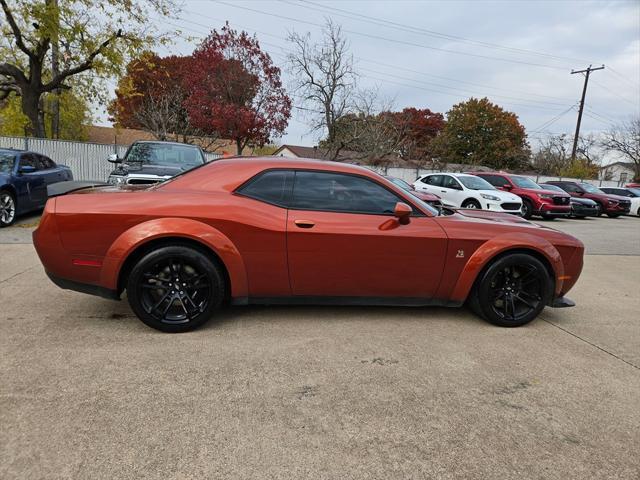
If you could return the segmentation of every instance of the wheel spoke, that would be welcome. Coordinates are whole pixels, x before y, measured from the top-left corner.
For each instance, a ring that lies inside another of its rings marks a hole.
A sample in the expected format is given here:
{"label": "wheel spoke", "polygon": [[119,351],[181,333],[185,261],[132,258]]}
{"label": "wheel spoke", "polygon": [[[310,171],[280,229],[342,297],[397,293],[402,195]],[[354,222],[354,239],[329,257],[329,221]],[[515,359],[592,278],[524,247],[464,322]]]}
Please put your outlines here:
{"label": "wheel spoke", "polygon": [[535,309],[536,305],[534,305],[530,303],[519,295],[520,294],[515,294],[514,297],[521,302],[527,306],[531,309]]}

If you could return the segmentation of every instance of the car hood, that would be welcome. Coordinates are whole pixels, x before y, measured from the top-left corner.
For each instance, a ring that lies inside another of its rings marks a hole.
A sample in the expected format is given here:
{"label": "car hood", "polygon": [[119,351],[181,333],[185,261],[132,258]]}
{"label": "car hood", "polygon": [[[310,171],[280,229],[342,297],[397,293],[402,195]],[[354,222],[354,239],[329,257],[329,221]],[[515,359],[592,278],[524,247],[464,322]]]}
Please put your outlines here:
{"label": "car hood", "polygon": [[521,198],[516,195],[511,193],[498,190],[474,190],[481,194],[492,195],[498,197],[501,201],[506,202],[514,202],[521,203]]}
{"label": "car hood", "polygon": [[554,190],[542,189],[522,189],[522,190],[532,194],[538,194],[551,195],[559,197],[569,197],[571,196],[567,193]]}
{"label": "car hood", "polygon": [[450,208],[448,209],[466,218],[473,219],[479,219],[491,222],[500,223],[517,224],[536,227],[540,227],[537,224],[530,222],[519,216],[507,213],[495,212],[477,209],[466,209]]}
{"label": "car hood", "polygon": [[192,168],[192,166],[186,166],[182,167],[174,166],[155,165],[135,163],[128,164],[124,163],[117,166],[111,173],[111,175],[123,175],[133,174],[152,175],[161,177],[174,176]]}
{"label": "car hood", "polygon": [[593,200],[585,198],[573,197],[571,197],[571,203],[578,203],[583,205],[594,206],[598,204]]}
{"label": "car hood", "polygon": [[615,200],[619,202],[622,201],[626,201],[630,202],[630,199],[631,198],[613,194],[606,194],[610,199]]}

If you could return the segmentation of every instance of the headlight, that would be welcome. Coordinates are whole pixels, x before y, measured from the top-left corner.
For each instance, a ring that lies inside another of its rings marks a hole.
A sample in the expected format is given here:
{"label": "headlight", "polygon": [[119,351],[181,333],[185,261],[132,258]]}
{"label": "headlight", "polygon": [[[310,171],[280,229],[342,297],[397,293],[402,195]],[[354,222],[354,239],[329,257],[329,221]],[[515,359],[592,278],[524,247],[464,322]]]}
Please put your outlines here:
{"label": "headlight", "polygon": [[536,194],[540,197],[538,198],[551,199],[555,196],[554,195],[548,194]]}
{"label": "headlight", "polygon": [[108,179],[108,183],[110,184],[117,185],[121,185],[125,183],[125,177],[121,176],[110,175]]}
{"label": "headlight", "polygon": [[610,205],[614,205],[618,204],[618,201],[614,200],[608,200],[608,204]]}
{"label": "headlight", "polygon": [[488,200],[496,201],[500,201],[500,199],[499,197],[487,194],[481,194],[481,197]]}

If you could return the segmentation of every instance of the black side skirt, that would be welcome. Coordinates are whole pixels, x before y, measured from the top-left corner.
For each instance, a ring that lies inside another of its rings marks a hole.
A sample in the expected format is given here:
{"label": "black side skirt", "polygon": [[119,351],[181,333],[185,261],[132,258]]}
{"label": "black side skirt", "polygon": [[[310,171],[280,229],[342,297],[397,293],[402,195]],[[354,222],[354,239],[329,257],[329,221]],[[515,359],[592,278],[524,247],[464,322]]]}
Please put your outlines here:
{"label": "black side skirt", "polygon": [[434,306],[457,307],[461,306],[464,302],[455,301],[443,299],[419,298],[413,297],[390,297],[348,296],[285,296],[281,297],[237,297],[232,299],[232,305],[323,305],[346,306],[408,306],[415,307]]}
{"label": "black side skirt", "polygon": [[61,278],[54,275],[47,271],[47,276],[59,287],[63,289],[70,290],[97,296],[108,299],[115,300],[120,300],[120,296],[117,291],[94,285],[77,282]]}

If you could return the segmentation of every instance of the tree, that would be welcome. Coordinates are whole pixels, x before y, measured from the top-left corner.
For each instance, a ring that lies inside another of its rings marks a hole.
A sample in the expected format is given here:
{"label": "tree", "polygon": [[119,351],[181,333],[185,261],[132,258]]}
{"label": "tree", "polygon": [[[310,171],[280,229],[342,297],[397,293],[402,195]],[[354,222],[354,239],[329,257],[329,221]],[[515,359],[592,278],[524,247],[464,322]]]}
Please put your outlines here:
{"label": "tree", "polygon": [[532,158],[532,165],[540,174],[562,176],[576,178],[597,178],[601,161],[601,155],[598,149],[598,139],[594,135],[580,136],[575,160],[571,160],[572,138],[566,134],[559,135],[552,135],[541,141],[541,146]]}
{"label": "tree", "polygon": [[[64,91],[59,95],[58,116],[58,129],[57,138],[68,140],[85,141],[88,137],[88,125],[92,123],[91,108],[84,99],[76,95],[71,91]],[[5,105],[0,108],[0,134],[11,136],[25,136],[29,129],[30,124],[29,120],[22,111],[20,98],[13,95],[6,99]],[[44,97],[43,110],[47,137],[52,137],[52,120],[54,113],[51,98],[54,94],[49,94]]]}
{"label": "tree", "polygon": [[106,2],[95,2],[91,0],[66,0],[59,4],[57,0],[13,0],[11,7],[6,0],[0,0],[6,22],[1,25],[0,55],[0,98],[5,98],[11,94],[20,96],[22,113],[29,119],[28,133],[42,138],[45,134],[43,95],[70,89],[72,78],[74,88],[78,88],[93,98],[101,98],[105,89],[104,78],[117,74],[129,58],[146,46],[166,38],[155,35],[148,21],[151,11],[163,16],[176,12],[176,6],[173,0],[110,0]]}
{"label": "tree", "polygon": [[634,181],[640,181],[640,117],[634,117],[613,127],[609,131],[604,134],[602,145],[607,151],[614,152],[633,163],[635,171],[635,176]]}
{"label": "tree", "polygon": [[357,114],[354,107],[357,89],[357,77],[347,42],[343,36],[341,27],[328,19],[323,29],[323,39],[320,44],[312,44],[310,34],[300,35],[295,32],[289,35],[288,41],[293,44],[293,52],[288,55],[288,61],[293,78],[294,93],[298,96],[302,110],[308,112],[312,130],[323,132],[326,146],[333,151],[331,156],[335,158],[339,154],[338,129],[344,116]]}
{"label": "tree", "polygon": [[474,165],[483,165],[498,169],[514,169],[525,165],[530,155],[530,150],[527,142],[525,130],[514,113],[506,111],[491,102],[486,98],[480,99],[471,98],[454,106],[447,114],[447,122],[441,133],[433,141],[434,154],[439,156],[442,161],[449,163],[456,163]]}
{"label": "tree", "polygon": [[184,103],[188,95],[184,85],[184,73],[188,68],[190,57],[171,56],[162,58],[150,52],[146,52],[138,58],[131,61],[127,66],[126,73],[119,81],[116,91],[116,97],[110,104],[108,109],[112,120],[120,127],[140,129],[150,132],[159,140],[174,138],[189,142],[189,137],[201,134],[190,123]]}
{"label": "tree", "polygon": [[428,109],[405,108],[400,112],[393,112],[388,114],[396,125],[395,130],[401,133],[402,137],[399,146],[398,153],[401,158],[419,163],[424,163],[431,159],[432,154],[431,149],[431,144],[433,140],[442,130],[445,124],[444,116],[440,113],[433,112]]}
{"label": "tree", "polygon": [[221,137],[234,139],[239,156],[248,144],[262,146],[283,133],[287,126],[291,111],[291,101],[281,84],[280,69],[274,66],[269,55],[261,50],[257,39],[244,32],[238,33],[226,24],[219,33],[214,30],[198,47],[194,52],[185,76],[185,85],[189,93],[184,103],[192,124],[206,133],[215,133]]}

